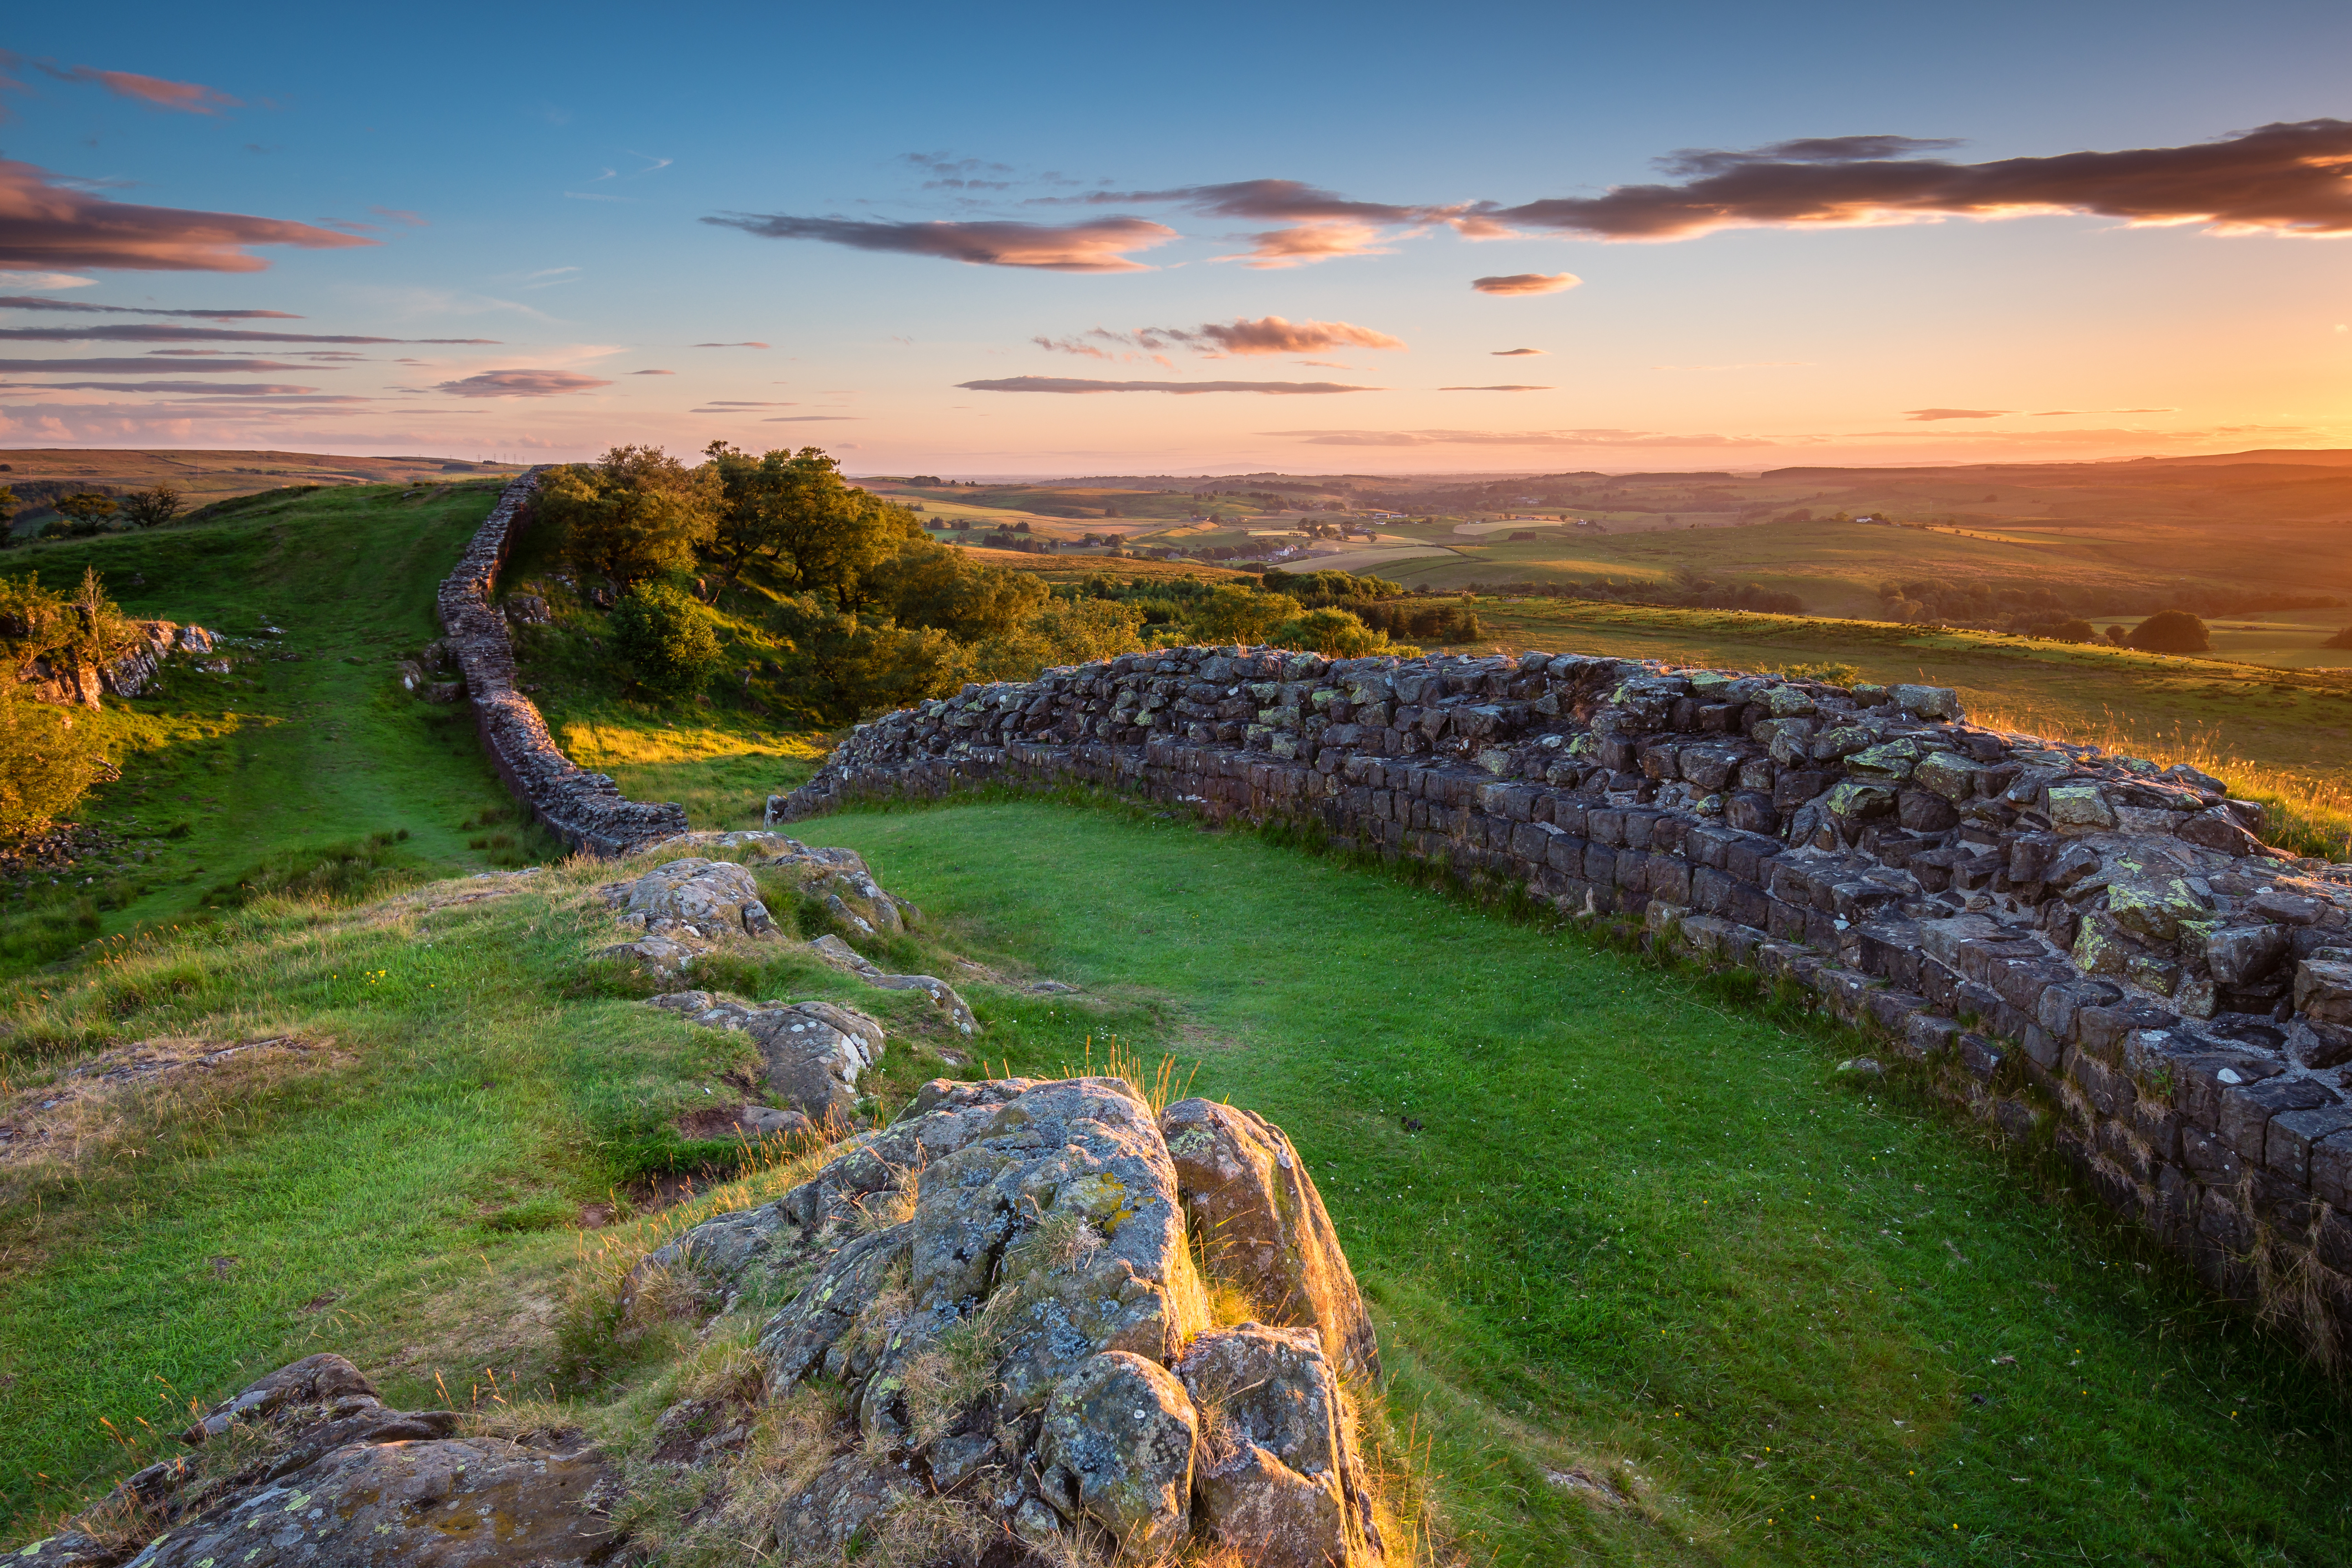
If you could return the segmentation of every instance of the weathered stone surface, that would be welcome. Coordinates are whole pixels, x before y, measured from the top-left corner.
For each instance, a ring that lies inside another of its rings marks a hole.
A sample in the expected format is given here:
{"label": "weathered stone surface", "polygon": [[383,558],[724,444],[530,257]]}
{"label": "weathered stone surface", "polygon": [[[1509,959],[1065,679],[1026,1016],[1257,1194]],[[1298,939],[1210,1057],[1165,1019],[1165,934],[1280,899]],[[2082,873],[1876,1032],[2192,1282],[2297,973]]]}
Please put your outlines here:
{"label": "weathered stone surface", "polygon": [[620,910],[621,923],[660,934],[680,933],[708,941],[771,935],[777,928],[749,870],[731,863],[690,858],[660,864],[630,881],[610,884],[600,891],[607,905]]}
{"label": "weathered stone surface", "polygon": [[968,1037],[977,1032],[978,1023],[968,1004],[955,988],[930,975],[887,973],[837,936],[829,933],[808,943],[810,952],[827,964],[882,989],[919,992],[928,997],[948,1023]]}
{"label": "weathered stone surface", "polygon": [[1188,1225],[1202,1240],[1212,1276],[1242,1289],[1268,1324],[1316,1328],[1344,1368],[1358,1375],[1379,1376],[1377,1343],[1359,1290],[1318,1193],[1287,1137],[1256,1114],[1201,1098],[1169,1105],[1159,1123],[1174,1164]]}
{"label": "weathered stone surface", "polygon": [[1236,1549],[1245,1563],[1275,1568],[1349,1568],[1381,1562],[1381,1545],[1341,1391],[1315,1331],[1246,1325],[1201,1335],[1177,1369],[1201,1420],[1200,1453],[1194,1466],[1195,1523],[1211,1537]]}
{"label": "weathered stone surface", "polygon": [[818,1000],[785,1005],[755,1005],[698,990],[656,995],[647,1005],[675,1013],[701,1026],[740,1031],[747,1034],[761,1051],[768,1088],[788,1106],[814,1122],[845,1116],[856,1103],[859,1075],[880,1061],[887,1041],[882,1023],[866,1014]]}
{"label": "weathered stone surface", "polygon": [[1046,1407],[1039,1446],[1044,1496],[1068,1519],[1091,1519],[1129,1547],[1154,1547],[1177,1542],[1188,1531],[1197,1419],[1184,1384],[1160,1363],[1131,1352],[1113,1351],[1093,1356],[1056,1384]]}

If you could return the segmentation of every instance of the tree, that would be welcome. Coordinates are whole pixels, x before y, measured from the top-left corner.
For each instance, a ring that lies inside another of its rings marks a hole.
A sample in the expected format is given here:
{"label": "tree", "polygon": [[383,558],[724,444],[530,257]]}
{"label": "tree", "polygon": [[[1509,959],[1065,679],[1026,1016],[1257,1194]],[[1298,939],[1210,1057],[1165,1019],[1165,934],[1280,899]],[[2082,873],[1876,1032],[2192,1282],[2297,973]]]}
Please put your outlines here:
{"label": "tree", "polygon": [[2166,610],[2150,616],[2129,633],[2125,640],[2127,646],[2140,650],[2166,653],[2206,652],[2210,648],[2210,636],[2204,623],[2195,615],[2180,610]]}
{"label": "tree", "polygon": [[970,557],[950,546],[925,539],[912,542],[867,573],[863,591],[872,603],[887,609],[900,626],[932,627],[945,631],[961,643],[972,643],[1007,635],[1031,618],[1050,595],[1034,574],[973,563]]}
{"label": "tree", "polygon": [[711,542],[715,525],[710,482],[701,470],[693,470],[655,447],[625,447],[611,449],[598,465],[569,465],[553,470],[542,482],[533,504],[536,518],[565,531],[567,553],[579,567],[609,576],[626,588],[649,579],[693,570],[698,548]]}
{"label": "tree", "polygon": [[0,486],[0,549],[14,547],[15,541],[12,530],[13,521],[18,510],[19,503],[11,488]]}
{"label": "tree", "polygon": [[935,628],[911,628],[867,621],[831,605],[814,593],[782,598],[769,616],[769,629],[782,646],[783,671],[792,698],[812,717],[828,725],[954,691],[967,679],[961,648],[947,634]]}
{"label": "tree", "polygon": [[2096,640],[2098,634],[2089,621],[2079,618],[2074,618],[2060,623],[2052,628],[2050,635],[2056,640],[2077,644],[2090,643]]}
{"label": "tree", "polygon": [[1286,594],[1261,592],[1232,584],[1220,584],[1200,600],[1192,616],[1195,626],[1205,639],[1252,646],[1263,643],[1276,626],[1302,614],[1299,602]]}
{"label": "tree", "polygon": [[56,708],[37,700],[6,671],[0,671],[0,842],[44,831],[79,800],[99,775],[100,764],[72,741],[70,719]]}
{"label": "tree", "polygon": [[1308,611],[1275,627],[1269,639],[1278,646],[1306,649],[1329,657],[1357,657],[1388,646],[1388,637],[1370,627],[1354,613],[1328,606]]}
{"label": "tree", "polygon": [[127,497],[121,505],[124,514],[135,526],[148,528],[168,524],[180,511],[183,505],[183,494],[168,483],[160,483],[149,490]]}
{"label": "tree", "polygon": [[614,647],[640,686],[662,699],[689,696],[701,690],[722,662],[724,654],[709,613],[684,591],[666,584],[639,584],[621,599],[610,616]]}
{"label": "tree", "polygon": [[766,559],[789,586],[828,594],[844,609],[855,609],[868,600],[859,585],[864,574],[924,533],[916,514],[842,480],[837,462],[818,447],[770,451],[757,459],[719,441],[707,448],[719,491],[717,531],[709,551],[733,581],[752,561]]}
{"label": "tree", "polygon": [[82,491],[62,497],[52,503],[60,517],[60,522],[54,522],[43,531],[46,535],[62,537],[87,537],[99,532],[105,519],[116,513],[117,504],[112,498],[97,491]]}

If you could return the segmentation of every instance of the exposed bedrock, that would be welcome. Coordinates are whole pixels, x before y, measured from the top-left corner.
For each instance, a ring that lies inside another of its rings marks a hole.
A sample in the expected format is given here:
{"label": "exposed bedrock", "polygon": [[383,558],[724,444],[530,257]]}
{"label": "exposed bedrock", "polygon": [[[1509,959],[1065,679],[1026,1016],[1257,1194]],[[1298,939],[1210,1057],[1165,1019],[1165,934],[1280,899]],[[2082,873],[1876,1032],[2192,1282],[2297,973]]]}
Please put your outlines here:
{"label": "exposed bedrock", "polygon": [[685,831],[688,826],[681,805],[628,801],[609,776],[582,770],[561,752],[536,707],[515,688],[516,661],[506,621],[491,598],[508,552],[524,522],[528,501],[545,468],[532,468],[511,481],[439,592],[438,605],[446,647],[457,663],[464,691],[472,703],[482,742],[511,794],[576,851],[614,857]]}
{"label": "exposed bedrock", "polygon": [[1927,1069],[1948,1096],[2016,1136],[2042,1127],[2105,1200],[2189,1258],[2213,1289],[2282,1315],[2325,1352],[2352,1323],[2352,868],[2284,856],[2257,840],[2262,810],[2202,773],[1969,724],[1949,689],[1824,683],[1583,656],[1341,659],[1232,647],[1174,649],[1049,672],[1036,682],[980,686],[859,726],[809,784],[768,804],[771,823],[795,821],[857,798],[1085,785],[1192,808],[1213,820],[1294,823],[1344,848],[1433,862],[1591,916],[1636,921],[1675,951],[1793,981]]}

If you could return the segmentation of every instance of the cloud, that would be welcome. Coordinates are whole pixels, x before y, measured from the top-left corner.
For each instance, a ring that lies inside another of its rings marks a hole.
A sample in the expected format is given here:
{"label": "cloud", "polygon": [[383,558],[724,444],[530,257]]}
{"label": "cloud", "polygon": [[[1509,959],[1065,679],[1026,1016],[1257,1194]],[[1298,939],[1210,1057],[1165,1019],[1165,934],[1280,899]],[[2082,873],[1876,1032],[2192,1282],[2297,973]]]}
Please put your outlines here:
{"label": "cloud", "polygon": [[1675,240],[1738,226],[1830,226],[2065,213],[2117,218],[2135,226],[2199,226],[2214,232],[2324,236],[2352,235],[2352,192],[2344,173],[2352,163],[2352,121],[2317,119],[2270,124],[2189,146],[2076,153],[1966,163],[1917,155],[1952,143],[1884,136],[1814,139],[1744,151],[1687,150],[1663,161],[1664,171],[1684,183],[1620,185],[1597,197],[1559,198],[1481,211],[1509,224],[1617,240]]}
{"label": "cloud", "polygon": [[311,225],[238,215],[159,207],[116,202],[67,186],[36,165],[0,159],[0,266],[12,268],[248,272],[264,270],[269,263],[247,248],[262,245],[292,245],[312,249],[373,245],[379,242]]}
{"label": "cloud", "polygon": [[1471,286],[1475,290],[1490,295],[1504,296],[1534,295],[1560,291],[1579,286],[1582,280],[1574,275],[1563,272],[1559,274],[1527,273],[1482,277],[1473,280]]}
{"label": "cloud", "polygon": [[287,363],[263,359],[226,358],[173,358],[159,366],[156,356],[116,356],[90,358],[43,360],[28,359],[0,359],[0,374],[133,374],[167,368],[176,373],[252,374],[315,370],[327,367]]}
{"label": "cloud", "polygon": [[1305,321],[1294,322],[1276,315],[1254,320],[1240,317],[1229,322],[1210,322],[1192,328],[1147,327],[1122,333],[1097,327],[1068,339],[1037,336],[1030,341],[1049,351],[1105,359],[1115,357],[1096,343],[1154,353],[1180,344],[1209,357],[1310,354],[1348,347],[1402,351],[1407,345],[1398,339],[1374,330],[1344,321]]}
{"label": "cloud", "polygon": [[1498,392],[1516,393],[1558,389],[1552,386],[1520,384],[1498,384],[1496,385],[1471,386],[1467,385],[1440,387],[1441,392]]}
{"label": "cloud", "polygon": [[139,382],[77,381],[44,383],[11,383],[6,384],[16,390],[65,391],[73,390],[182,395],[307,395],[318,392],[317,388],[299,385],[259,384],[212,384],[197,382],[158,381]]}
{"label": "cloud", "polygon": [[2105,415],[2146,415],[2179,412],[2178,407],[2147,407],[2101,410],[2065,410],[2032,411],[2031,417],[2074,416]]}
{"label": "cloud", "polygon": [[958,384],[961,389],[980,391],[1072,394],[1150,392],[1184,395],[1214,393],[1250,393],[1270,395],[1305,395],[1373,391],[1385,389],[1326,383],[1216,381],[1196,382],[1156,381],[1106,381],[1024,375]]}
{"label": "cloud", "polygon": [[1220,259],[1244,259],[1255,268],[1286,268],[1339,257],[1388,253],[1379,241],[1384,229],[1446,225],[1470,238],[1496,237],[1510,231],[1477,204],[1408,205],[1357,201],[1296,180],[1265,179],[1130,192],[1097,191],[1076,196],[1035,198],[1039,203],[1097,205],[1175,205],[1206,216],[1282,223],[1289,226],[1252,234],[1250,250]]}
{"label": "cloud", "polygon": [[98,280],[60,272],[33,272],[0,269],[0,288],[57,289],[95,286]]}
{"label": "cloud", "polygon": [[41,328],[0,328],[0,341],[79,342],[83,341],[134,342],[305,342],[361,344],[407,343],[478,345],[497,344],[497,340],[471,339],[402,339],[358,335],[288,333],[240,329],[197,328],[156,324]]}
{"label": "cloud", "polygon": [[884,221],[791,216],[787,215],[733,214],[703,217],[700,221],[775,239],[813,239],[865,250],[934,257],[972,264],[1091,273],[1140,270],[1145,267],[1127,255],[1178,237],[1175,230],[1140,218],[1116,217],[1064,225],[1046,225],[1004,220],[946,221]]}
{"label": "cloud", "polygon": [[467,397],[541,397],[581,392],[613,384],[610,381],[569,372],[551,370],[513,369],[487,371],[458,380],[437,384],[433,390]]}
{"label": "cloud", "polygon": [[862,416],[815,415],[817,416],[771,416],[760,422],[777,423],[828,422],[858,422]]}
{"label": "cloud", "polygon": [[1390,254],[1391,247],[1379,243],[1382,231],[1370,225],[1345,221],[1327,221],[1262,232],[1251,236],[1252,247],[1247,252],[1217,259],[1244,259],[1252,268],[1263,269],[1284,268],[1342,257]]}
{"label": "cloud", "polygon": [[414,211],[392,208],[381,205],[373,205],[368,209],[376,216],[411,226],[429,226],[429,222]]}
{"label": "cloud", "polygon": [[733,342],[709,342],[694,343],[688,346],[698,348],[746,348],[766,350],[772,346],[765,342],[745,341]]}
{"label": "cloud", "polygon": [[1511,350],[1502,351],[1490,351],[1495,357],[1507,357],[1538,356],[1547,354],[1548,351],[1532,348],[1516,348]]}
{"label": "cloud", "polygon": [[677,374],[674,371],[663,369],[644,369],[628,373],[629,374],[641,376],[655,375],[669,376]]}
{"label": "cloud", "polygon": [[1915,422],[1929,422],[1952,419],[1983,419],[2001,416],[2017,412],[2011,410],[1988,410],[1937,407],[1905,411],[1905,417]]}
{"label": "cloud", "polygon": [[242,107],[241,101],[200,84],[180,82],[128,72],[101,70],[83,66],[64,69],[43,63],[38,68],[57,79],[100,85],[111,93],[159,109],[210,116],[226,108]]}
{"label": "cloud", "polygon": [[1296,438],[1313,445],[1402,447],[1451,445],[1561,447],[1763,447],[1780,444],[1761,437],[1738,437],[1709,434],[1685,436],[1603,428],[1545,431],[1420,430],[1416,431],[1301,430],[1262,432],[1265,436]]}
{"label": "cloud", "polygon": [[54,300],[26,296],[0,297],[0,309],[74,313],[108,313],[193,318],[210,320],[303,320],[294,313],[252,310],[168,309],[126,307]]}
{"label": "cloud", "polygon": [[932,176],[923,183],[923,189],[1001,191],[1010,188],[1013,182],[1009,179],[991,179],[983,175],[1012,175],[1016,172],[1009,165],[971,157],[954,159],[945,153],[928,154],[912,153],[900,155],[900,160]]}

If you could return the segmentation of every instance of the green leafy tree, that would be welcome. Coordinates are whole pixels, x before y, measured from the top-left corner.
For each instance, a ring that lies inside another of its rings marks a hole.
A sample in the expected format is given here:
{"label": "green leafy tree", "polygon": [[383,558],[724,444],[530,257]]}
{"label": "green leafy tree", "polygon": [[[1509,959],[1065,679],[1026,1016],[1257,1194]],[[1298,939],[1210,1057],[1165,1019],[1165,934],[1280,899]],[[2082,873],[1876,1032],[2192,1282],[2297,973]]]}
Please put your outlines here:
{"label": "green leafy tree", "polygon": [[1264,592],[1230,583],[1219,584],[1198,603],[1190,618],[1204,641],[1251,646],[1265,643],[1277,626],[1301,615],[1299,601],[1286,594]]}
{"label": "green leafy tree", "polygon": [[44,530],[45,536],[66,537],[86,537],[99,533],[106,519],[115,514],[118,505],[112,498],[98,491],[83,491],[61,497],[52,504],[61,517]]}
{"label": "green leafy tree", "polygon": [[71,808],[100,773],[100,763],[72,739],[70,719],[57,708],[34,699],[27,689],[0,671],[0,842],[41,833]]}
{"label": "green leafy tree", "polygon": [[133,524],[142,528],[152,528],[167,523],[178,515],[183,506],[183,494],[168,483],[160,483],[151,489],[128,496],[122,502],[122,512]]}
{"label": "green leafy tree", "polygon": [[648,583],[634,586],[614,607],[610,621],[614,648],[640,687],[658,698],[679,698],[700,692],[725,659],[711,614],[688,594],[670,584]]}
{"label": "green leafy tree", "polygon": [[939,628],[963,644],[1006,637],[1032,618],[1050,596],[1048,589],[1032,574],[975,563],[961,551],[926,539],[912,542],[866,572],[862,591],[873,604],[887,608],[899,625]]}
{"label": "green leafy tree", "polygon": [[808,717],[832,725],[953,691],[966,679],[964,652],[949,634],[936,628],[898,626],[885,620],[867,620],[835,605],[814,593],[804,593],[780,599],[769,618],[769,629],[780,645],[785,688]]}
{"label": "green leafy tree", "polygon": [[1310,610],[1275,627],[1268,639],[1279,646],[1312,651],[1329,657],[1357,657],[1388,647],[1387,636],[1371,628],[1354,614],[1330,606]]}
{"label": "green leafy tree", "polygon": [[0,486],[0,550],[13,547],[15,541],[12,525],[20,505],[11,488]]}
{"label": "green leafy tree", "polygon": [[608,576],[626,588],[652,579],[692,571],[699,549],[711,542],[717,526],[713,484],[702,470],[691,469],[656,447],[625,447],[611,449],[598,465],[569,465],[553,470],[543,479],[533,504],[536,520],[564,531],[566,554],[582,569]]}
{"label": "green leafy tree", "polygon": [[924,538],[920,521],[913,512],[843,481],[837,461],[814,446],[795,452],[774,450],[757,458],[716,441],[707,450],[718,490],[717,526],[709,552],[732,582],[753,562],[763,561],[793,589],[827,594],[843,609],[855,609],[873,602],[861,584],[866,574],[908,542]]}
{"label": "green leafy tree", "polygon": [[2180,610],[2161,611],[2140,623],[2124,638],[2126,646],[2145,651],[2169,653],[2204,652],[2210,650],[2210,637],[2203,622],[2195,615]]}

